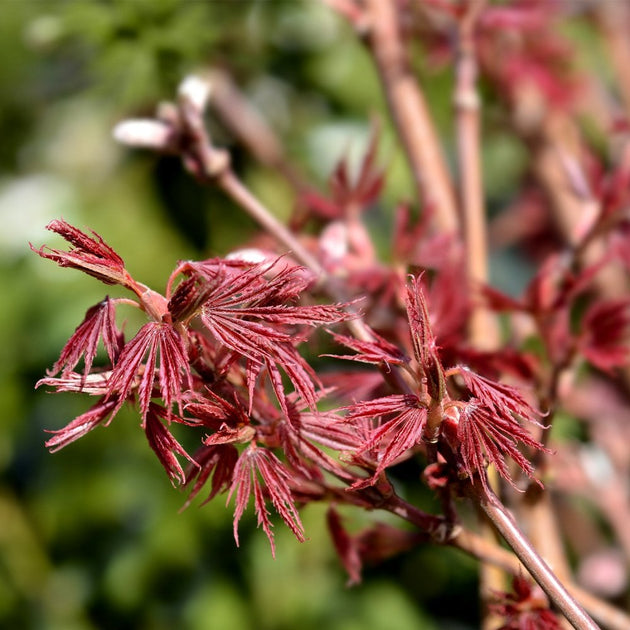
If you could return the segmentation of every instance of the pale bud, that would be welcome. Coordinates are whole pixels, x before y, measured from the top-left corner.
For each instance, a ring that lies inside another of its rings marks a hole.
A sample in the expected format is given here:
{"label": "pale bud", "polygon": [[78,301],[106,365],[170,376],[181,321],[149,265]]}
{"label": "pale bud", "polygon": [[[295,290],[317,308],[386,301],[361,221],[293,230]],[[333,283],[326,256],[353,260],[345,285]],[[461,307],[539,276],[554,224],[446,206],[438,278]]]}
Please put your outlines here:
{"label": "pale bud", "polygon": [[[243,248],[231,252],[224,258],[228,260],[236,261],[254,264],[258,264],[272,260],[272,255],[257,248]],[[277,258],[276,254],[273,258]]]}
{"label": "pale bud", "polygon": [[172,141],[172,131],[171,127],[161,122],[150,119],[129,119],[117,124],[113,130],[113,136],[116,141],[128,146],[158,150],[165,150],[171,147]]}
{"label": "pale bud", "polygon": [[319,240],[320,251],[328,262],[335,263],[342,261],[348,253],[349,246],[348,239],[348,231],[346,225],[340,221],[334,221],[323,230]]}
{"label": "pale bud", "polygon": [[204,111],[211,93],[211,86],[210,82],[197,76],[192,75],[185,78],[179,86],[178,93],[180,99],[184,99],[200,112]]}

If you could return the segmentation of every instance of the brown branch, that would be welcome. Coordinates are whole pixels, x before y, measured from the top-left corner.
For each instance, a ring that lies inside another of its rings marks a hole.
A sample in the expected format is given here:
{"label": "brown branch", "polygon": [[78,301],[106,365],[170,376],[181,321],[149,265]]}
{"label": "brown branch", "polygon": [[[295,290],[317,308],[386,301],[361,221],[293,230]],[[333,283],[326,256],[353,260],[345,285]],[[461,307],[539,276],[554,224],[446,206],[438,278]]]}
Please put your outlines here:
{"label": "brown branch", "polygon": [[208,79],[211,86],[210,99],[210,105],[223,123],[236,138],[259,162],[283,175],[295,190],[302,191],[308,188],[301,173],[287,159],[282,145],[274,131],[238,88],[226,72],[215,68],[210,73]]}
{"label": "brown branch", "polygon": [[[475,47],[475,31],[479,17],[486,5],[486,0],[471,0],[466,12],[458,22],[457,55],[455,66],[455,83],[454,100],[458,163],[460,216],[465,248],[466,266],[471,295],[479,294],[479,287],[488,282],[488,255],[482,172],[480,130],[481,126],[480,113],[481,104],[477,89],[478,66]],[[499,337],[495,316],[474,296],[468,323],[468,337],[471,344],[478,349],[489,350],[496,348],[499,342]],[[505,591],[505,575],[501,569],[490,563],[481,563],[479,570],[479,589],[482,607],[481,627],[486,630],[498,627],[498,618],[488,605],[495,593]],[[480,529],[482,537],[490,542],[496,543],[496,532],[485,517],[480,513]],[[498,476],[494,470],[489,482],[498,489]]]}
{"label": "brown branch", "polygon": [[564,586],[522,533],[511,515],[494,494],[478,485],[469,487],[469,494],[480,506],[532,576],[545,592],[550,599],[562,612],[576,630],[597,630],[598,626],[568,592]]}
{"label": "brown branch", "polygon": [[[464,527],[457,525],[449,530],[441,530],[448,535],[441,543],[456,548],[484,563],[492,564],[515,576],[522,575],[527,569],[513,553],[493,543]],[[594,618],[609,630],[627,630],[630,626],[630,619],[629,615],[572,583],[567,581],[564,586],[569,593],[584,606]],[[427,523],[427,515],[416,507],[406,502],[395,494],[381,507],[395,514],[424,531]],[[440,542],[433,535],[433,542]]]}
{"label": "brown branch", "polygon": [[[482,562],[491,563],[514,575],[523,575],[523,566],[516,556],[501,547],[489,544],[485,539],[466,529],[460,529],[448,544],[465,552]],[[601,599],[570,582],[565,582],[565,586],[569,593],[584,606],[595,619],[609,630],[626,630],[630,625],[630,616]]]}
{"label": "brown branch", "polygon": [[366,40],[375,61],[391,115],[404,148],[416,186],[418,201],[425,201],[435,212],[435,220],[439,230],[450,233],[459,230],[454,195],[447,166],[424,95],[413,73],[402,41],[395,3],[381,0],[365,0],[368,23]]}
{"label": "brown branch", "polygon": [[[458,48],[455,66],[456,79],[454,99],[459,178],[460,218],[465,246],[466,265],[472,290],[477,290],[480,285],[488,282],[486,223],[482,177],[480,130],[480,101],[476,86],[478,70],[475,47],[475,30],[478,19],[486,4],[486,0],[472,0],[468,5],[468,9],[458,24]],[[498,333],[493,315],[476,300],[469,319],[469,339],[476,348],[491,349],[498,344]]]}

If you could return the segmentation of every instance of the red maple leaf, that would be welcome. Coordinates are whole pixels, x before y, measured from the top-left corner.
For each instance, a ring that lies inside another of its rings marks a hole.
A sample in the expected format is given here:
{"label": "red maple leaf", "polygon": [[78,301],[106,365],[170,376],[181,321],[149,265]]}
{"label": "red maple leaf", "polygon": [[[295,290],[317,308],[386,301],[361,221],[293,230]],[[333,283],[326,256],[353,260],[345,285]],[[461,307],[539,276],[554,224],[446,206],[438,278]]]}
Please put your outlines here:
{"label": "red maple leaf", "polygon": [[67,378],[83,355],[84,358],[84,375],[87,376],[90,372],[97,350],[100,338],[112,364],[114,364],[120,352],[123,342],[122,332],[118,330],[115,320],[115,310],[113,301],[107,297],[101,302],[87,310],[84,321],[79,325],[62,350],[58,360],[49,372],[50,377],[61,371],[62,378]]}
{"label": "red maple leaf", "polygon": [[[284,304],[289,300],[297,298],[309,283],[299,268],[289,267],[275,271],[276,264],[264,264],[245,267],[242,263],[227,265],[218,260],[209,260],[201,263],[189,263],[186,271],[194,281],[187,280],[180,284],[168,304],[175,319],[189,318],[199,312],[202,323],[215,339],[238,355],[247,358],[249,365],[247,373],[249,391],[253,395],[259,374],[266,367],[273,388],[284,411],[288,414],[285,391],[280,369],[287,375],[298,393],[313,408],[316,402],[314,383],[320,384],[313,370],[297,351],[294,345],[303,339],[303,334],[294,330],[295,326],[312,326],[342,321],[350,317],[337,305],[317,305],[307,306]],[[273,278],[266,277],[273,272]]]}
{"label": "red maple leaf", "polygon": [[499,616],[504,618],[505,622],[498,630],[558,630],[562,627],[556,615],[550,610],[547,598],[540,588],[521,576],[515,576],[512,581],[513,593],[496,593],[495,602],[490,605],[490,609]]}
{"label": "red maple leaf", "polygon": [[176,456],[181,455],[196,466],[195,461],[185,450],[173,436],[164,424],[164,420],[169,423],[174,420],[181,423],[186,423],[174,416],[166,409],[152,402],[148,408],[144,425],[145,433],[150,446],[157,456],[160,462],[166,471],[173,484],[177,483],[184,484],[186,480],[186,476]]}
{"label": "red maple leaf", "polygon": [[626,298],[609,300],[600,300],[594,303],[587,311],[582,321],[582,333],[578,342],[579,349],[590,363],[604,371],[608,371],[613,368],[622,366],[627,363],[629,350],[628,343],[628,333],[630,329],[630,299]]}
{"label": "red maple leaf", "polygon": [[108,416],[112,415],[117,406],[118,402],[116,398],[102,398],[86,412],[77,417],[61,429],[48,432],[56,434],[44,444],[53,453],[63,448],[86,434],[102,423],[106,423]]}
{"label": "red maple leaf", "polygon": [[[367,431],[366,439],[356,452],[356,456],[376,448],[377,462],[374,473],[370,478],[356,482],[352,488],[361,488],[376,483],[378,476],[407,451],[417,445],[422,439],[422,435],[427,416],[427,410],[418,397],[412,394],[392,395],[372,400],[357,403],[347,408],[349,412],[345,418],[345,422],[353,422],[359,420],[367,420],[378,421],[377,425]],[[390,419],[381,423],[381,417],[393,416]]]}
{"label": "red maple leaf", "polygon": [[218,444],[209,446],[205,445],[196,452],[193,457],[196,464],[189,467],[186,473],[186,480],[184,485],[189,485],[194,480],[195,482],[190,492],[184,508],[188,507],[192,501],[211,477],[210,491],[202,506],[208,502],[218,494],[227,490],[231,485],[235,466],[238,459],[238,450],[232,444]]}
{"label": "red maple leaf", "polygon": [[62,267],[68,267],[80,270],[100,280],[106,284],[121,284],[127,287],[133,282],[125,269],[123,259],[97,234],[92,231],[93,237],[89,236],[63,220],[55,220],[46,225],[48,229],[60,235],[74,247],[69,252],[44,247],[37,249],[31,245],[31,249],[44,258],[54,261]]}
{"label": "red maple leaf", "polygon": [[270,542],[272,553],[275,558],[275,546],[271,523],[264,496],[268,495],[274,508],[299,541],[305,541],[304,530],[294,503],[289,483],[293,476],[282,462],[268,449],[251,444],[240,456],[234,470],[232,483],[229,490],[228,501],[235,495],[234,534],[237,545],[239,544],[238,531],[238,524],[253,493],[254,504],[259,526],[263,528]]}
{"label": "red maple leaf", "polygon": [[114,368],[109,381],[109,392],[119,394],[119,407],[131,395],[133,390],[137,390],[143,422],[145,423],[156,377],[158,382],[160,394],[168,410],[176,400],[181,414],[182,406],[182,387],[192,388],[191,374],[184,342],[180,335],[171,324],[162,322],[149,322],[140,328],[135,337],[126,344]]}

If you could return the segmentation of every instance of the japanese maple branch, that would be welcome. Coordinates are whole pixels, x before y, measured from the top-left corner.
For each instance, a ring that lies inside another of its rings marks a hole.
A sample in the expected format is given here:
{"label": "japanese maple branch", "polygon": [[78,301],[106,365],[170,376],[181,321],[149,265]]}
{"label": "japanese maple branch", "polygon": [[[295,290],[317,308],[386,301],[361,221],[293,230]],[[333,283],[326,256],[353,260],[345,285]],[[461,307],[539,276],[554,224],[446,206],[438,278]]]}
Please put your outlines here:
{"label": "japanese maple branch", "polygon": [[[483,350],[495,349],[499,340],[493,314],[479,302],[479,287],[488,282],[488,255],[481,158],[480,123],[480,100],[477,89],[478,66],[475,47],[475,31],[479,17],[486,4],[486,0],[470,0],[466,11],[458,23],[458,47],[455,65],[455,84],[454,99],[458,162],[460,215],[468,275],[469,291],[472,296],[472,306],[468,323],[468,338],[474,347]],[[497,628],[497,619],[488,603],[493,593],[505,590],[504,572],[491,563],[481,563],[479,570],[483,628]],[[496,541],[496,532],[481,513],[480,525],[482,537],[490,542]],[[489,481],[494,488],[498,488],[498,476],[494,468],[489,475]]]}
{"label": "japanese maple branch", "polygon": [[[486,4],[486,0],[471,0],[458,25],[458,53],[455,67],[456,79],[454,99],[459,172],[460,218],[465,246],[466,264],[472,289],[478,291],[478,287],[488,281],[487,241],[482,176],[480,130],[480,101],[476,86],[478,70],[475,48],[475,29],[478,19]],[[479,349],[492,349],[498,343],[493,315],[478,302],[475,298],[469,321],[469,337],[472,344]]]}
{"label": "japanese maple branch", "polygon": [[[442,543],[458,549],[484,563],[490,563],[513,575],[522,575],[524,564],[511,552],[491,542],[462,526],[457,525]],[[626,630],[630,623],[630,616],[571,582],[566,582],[564,586],[571,596],[577,600],[601,623],[610,630]],[[427,514],[393,494],[382,507],[424,531],[427,521]],[[515,526],[510,516],[511,524],[508,529]],[[590,628],[596,627],[591,623]],[[434,542],[439,542],[434,538]]]}
{"label": "japanese maple branch", "polygon": [[481,484],[470,484],[467,489],[469,494],[479,505],[521,561],[528,571],[576,630],[597,630],[598,627],[585,611],[574,599],[519,529],[516,523],[505,507],[491,491],[483,488]]}
{"label": "japanese maple branch", "polygon": [[236,201],[260,225],[293,253],[298,260],[312,271],[320,279],[325,278],[325,272],[317,260],[287,228],[271,213],[258,200],[240,181],[231,169],[229,152],[216,148],[211,142],[205,127],[200,108],[184,96],[180,100],[180,110],[188,144],[182,153],[185,163],[189,169],[199,180],[215,184]]}
{"label": "japanese maple branch", "polygon": [[[368,488],[356,492],[346,490],[342,491],[326,486],[328,493],[345,502],[388,511],[414,525],[427,534],[433,542],[456,547],[484,563],[490,563],[514,575],[520,575],[524,567],[577,630],[597,630],[598,626],[592,620],[577,601],[610,630],[624,630],[629,627],[630,616],[568,581],[563,585],[540,557],[496,496],[484,490],[481,484],[468,484],[466,491],[483,510],[512,549],[513,554],[487,539],[472,532],[458,524],[449,523],[445,519],[428,514],[402,499],[388,486],[389,491],[382,492],[375,488]],[[338,474],[334,465],[330,471],[347,485],[351,479]]]}
{"label": "japanese maple branch", "polygon": [[458,225],[455,200],[448,170],[429,110],[423,93],[412,71],[403,43],[398,21],[396,3],[379,0],[367,0],[364,6],[367,26],[366,41],[376,64],[391,115],[403,146],[416,184],[418,201],[427,201],[428,206],[435,210],[435,220],[440,230],[449,233],[457,231]]}
{"label": "japanese maple branch", "polygon": [[303,177],[293,165],[287,159],[282,144],[274,132],[264,119],[241,92],[232,79],[225,71],[213,69],[208,78],[211,87],[210,104],[221,120],[236,137],[256,159],[266,166],[275,170],[281,174],[295,190],[300,191],[309,189]]}

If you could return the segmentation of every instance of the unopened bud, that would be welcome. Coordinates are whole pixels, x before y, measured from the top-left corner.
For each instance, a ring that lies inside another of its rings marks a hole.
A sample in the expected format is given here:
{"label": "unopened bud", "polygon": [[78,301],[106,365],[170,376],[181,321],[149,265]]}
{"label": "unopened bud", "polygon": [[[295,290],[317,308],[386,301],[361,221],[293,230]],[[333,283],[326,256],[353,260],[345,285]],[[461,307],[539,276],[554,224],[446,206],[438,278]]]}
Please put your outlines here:
{"label": "unopened bud", "polygon": [[140,148],[144,148],[164,151],[169,149],[172,145],[173,135],[171,127],[161,122],[150,119],[128,119],[116,125],[113,130],[113,136],[115,140],[125,145]]}
{"label": "unopened bud", "polygon": [[226,260],[231,260],[254,264],[258,264],[277,259],[277,255],[266,252],[257,248],[243,248],[231,252],[226,256]]}
{"label": "unopened bud", "polygon": [[211,86],[210,82],[199,77],[192,75],[183,80],[178,89],[178,94],[180,99],[184,99],[198,111],[202,112],[205,108],[209,99],[211,91]]}

